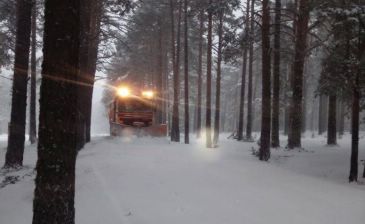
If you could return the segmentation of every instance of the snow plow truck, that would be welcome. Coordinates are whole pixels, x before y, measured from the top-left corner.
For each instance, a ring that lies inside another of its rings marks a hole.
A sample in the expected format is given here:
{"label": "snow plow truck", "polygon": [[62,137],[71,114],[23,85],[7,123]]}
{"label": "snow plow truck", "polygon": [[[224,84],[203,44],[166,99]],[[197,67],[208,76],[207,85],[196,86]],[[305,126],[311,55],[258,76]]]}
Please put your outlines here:
{"label": "snow plow truck", "polygon": [[157,117],[158,110],[157,103],[157,98],[155,92],[150,90],[144,90],[132,89],[125,86],[119,86],[116,90],[113,102],[110,105],[109,113],[110,133],[111,136],[132,136],[130,135],[142,136],[163,137],[167,135],[167,125],[159,123]]}

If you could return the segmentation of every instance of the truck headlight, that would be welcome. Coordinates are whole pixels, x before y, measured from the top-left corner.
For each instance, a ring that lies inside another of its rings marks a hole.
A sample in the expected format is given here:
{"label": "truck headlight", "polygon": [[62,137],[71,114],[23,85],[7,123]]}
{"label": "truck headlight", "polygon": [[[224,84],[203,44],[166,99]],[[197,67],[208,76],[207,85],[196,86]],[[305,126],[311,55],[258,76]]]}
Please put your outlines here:
{"label": "truck headlight", "polygon": [[154,92],[152,91],[143,91],[142,94],[143,97],[148,98],[150,99],[154,97]]}
{"label": "truck headlight", "polygon": [[117,94],[121,97],[128,97],[130,94],[130,90],[127,88],[125,87],[121,87],[117,89]]}

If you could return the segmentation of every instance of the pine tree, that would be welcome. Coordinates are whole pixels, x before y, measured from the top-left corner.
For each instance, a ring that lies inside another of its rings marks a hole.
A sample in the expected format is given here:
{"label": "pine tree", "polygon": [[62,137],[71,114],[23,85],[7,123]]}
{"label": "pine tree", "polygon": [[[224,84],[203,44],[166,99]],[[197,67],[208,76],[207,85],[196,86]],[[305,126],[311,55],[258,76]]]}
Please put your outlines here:
{"label": "pine tree", "polygon": [[326,122],[327,112],[327,108],[328,104],[326,103],[327,101],[327,97],[323,94],[321,94],[319,98],[319,107],[318,130],[318,134],[321,135],[326,131],[325,122]]}
{"label": "pine tree", "polygon": [[36,58],[37,42],[36,38],[37,26],[37,1],[33,0],[32,14],[31,23],[31,77],[30,96],[29,117],[29,141],[33,144],[35,143],[37,138],[36,123],[36,69]]}
{"label": "pine tree", "polygon": [[[180,83],[179,75],[180,67],[180,42],[181,18],[182,4],[180,0],[179,5],[178,21],[177,34],[177,38],[176,42],[175,42],[174,20],[174,7],[173,0],[170,0],[171,10],[171,15],[172,45],[173,43],[172,51],[174,52],[172,55],[173,61],[174,61],[173,65],[174,75],[174,93],[172,122],[171,133],[171,141],[178,142],[180,141],[179,114],[179,105]],[[175,49],[175,43],[176,43],[176,50]]]}
{"label": "pine tree", "polygon": [[329,111],[328,122],[328,126],[327,131],[328,129],[327,138],[327,144],[330,145],[336,145],[337,143],[337,130],[336,123],[337,123],[336,119],[337,115],[336,116],[337,110],[337,96],[333,94],[334,95],[329,96],[329,107],[328,105]]}
{"label": "pine tree", "polygon": [[27,85],[29,62],[30,39],[31,33],[31,22],[32,0],[17,0],[16,5],[16,39],[13,82],[12,93],[11,116],[9,126],[8,144],[5,161],[5,167],[13,167],[22,166],[23,162],[23,158],[25,137],[26,110],[27,90]]}
{"label": "pine tree", "polygon": [[246,130],[246,138],[248,141],[252,140],[252,135],[253,109],[253,86],[252,88],[253,82],[253,68],[254,48],[253,43],[254,45],[255,25],[254,27],[255,21],[255,16],[254,18],[255,10],[255,0],[251,0],[251,13],[250,24],[249,45],[249,63],[248,84],[248,88],[247,99],[248,97],[247,104],[247,118],[246,125],[247,123]]}
{"label": "pine tree", "polygon": [[202,79],[203,71],[203,45],[204,25],[204,10],[205,9],[201,8],[199,14],[199,42],[198,69],[198,85],[197,114],[197,138],[201,138],[201,129],[202,123],[201,125],[202,113],[202,87],[203,77]]}
{"label": "pine tree", "polygon": [[[85,120],[86,142],[90,142],[91,138],[91,123],[92,101],[93,89],[95,78],[96,70],[96,66],[98,58],[99,47],[100,37],[99,38],[102,15],[102,0],[93,0],[88,2],[91,6],[91,11],[90,15],[91,17],[90,22],[88,52],[88,70],[87,87],[86,92],[87,91],[86,95]],[[128,3],[125,2],[121,5],[123,6]],[[127,12],[130,9],[126,8]]]}
{"label": "pine tree", "polygon": [[42,82],[40,94],[39,136],[38,147],[38,159],[36,167],[37,174],[35,182],[35,188],[33,204],[33,224],[60,223],[67,224],[71,224],[75,223],[75,210],[74,206],[75,188],[75,171],[77,148],[77,137],[78,111],[76,110],[78,103],[78,91],[80,79],[79,65],[80,27],[80,1],[45,1],[44,45],[43,49]]}
{"label": "pine tree", "polygon": [[185,128],[185,144],[189,144],[189,93],[189,66],[188,49],[189,45],[188,40],[188,1],[184,0],[184,100],[185,114],[184,118]]}
{"label": "pine tree", "polygon": [[206,147],[208,148],[212,148],[211,129],[211,92],[212,70],[212,41],[213,17],[212,0],[209,0],[208,17],[208,30],[207,43],[208,41],[207,48],[207,79],[206,86],[207,84],[206,90],[207,88],[206,97]]}
{"label": "pine tree", "polygon": [[281,47],[281,9],[281,0],[275,0],[275,13],[274,36],[274,60],[273,64],[274,68],[273,69],[273,86],[272,119],[272,128],[271,145],[275,148],[280,147],[279,132],[279,126],[280,104],[280,67],[281,59],[280,55]]}
{"label": "pine tree", "polygon": [[291,149],[298,147],[301,147],[301,136],[302,124],[303,92],[303,79],[304,63],[307,50],[307,39],[309,20],[310,6],[308,0],[299,0],[299,7],[298,16],[296,24],[295,47],[295,53],[293,65],[292,89],[293,93],[290,111],[290,119],[289,123],[290,127],[290,130],[288,138],[288,148]]}
{"label": "pine tree", "polygon": [[270,15],[269,0],[263,0],[262,3],[263,10],[262,15],[262,100],[261,135],[260,142],[259,159],[265,161],[269,160],[270,156],[270,149],[271,115],[271,80],[270,45]]}
{"label": "pine tree", "polygon": [[351,156],[350,173],[349,178],[349,182],[353,182],[358,180],[358,158],[359,138],[359,126],[360,118],[359,120],[360,110],[360,100],[361,96],[359,88],[359,77],[360,76],[356,75],[355,87],[353,89],[352,111],[352,139]]}
{"label": "pine tree", "polygon": [[245,35],[243,43],[243,54],[242,52],[243,57],[242,72],[241,82],[240,103],[239,108],[238,129],[238,133],[237,140],[240,141],[243,139],[243,135],[244,117],[244,112],[245,92],[246,81],[247,65],[248,48],[249,30],[249,26],[250,22],[249,17],[250,19],[250,1],[247,1],[246,6],[246,18],[244,35]]}
{"label": "pine tree", "polygon": [[85,143],[90,142],[91,136],[91,122],[92,100],[93,89],[95,78],[99,42],[99,38],[102,8],[102,0],[89,0],[84,4],[82,4],[81,15],[81,30],[80,60],[80,64],[82,83],[79,94],[79,97],[83,99],[78,102],[80,103],[79,108],[80,113],[79,122],[79,148],[82,148]]}
{"label": "pine tree", "polygon": [[80,55],[80,81],[78,91],[78,98],[80,99],[78,102],[78,112],[79,110],[78,119],[78,132],[77,130],[78,140],[77,142],[78,146],[78,150],[82,149],[86,142],[86,112],[87,108],[86,103],[87,94],[89,86],[88,87],[89,82],[88,80],[89,76],[88,72],[89,60],[89,45],[90,37],[89,39],[90,32],[91,10],[91,4],[88,4],[88,0],[81,0],[80,23],[80,51],[79,49]]}
{"label": "pine tree", "polygon": [[221,80],[222,68],[221,70],[222,65],[223,35],[223,29],[224,11],[224,7],[220,6],[218,14],[218,18],[219,22],[218,27],[218,47],[217,52],[218,50],[217,61],[217,67],[216,88],[216,94],[215,111],[214,126],[214,130],[213,141],[214,145],[217,145],[218,143],[220,129],[221,105]]}

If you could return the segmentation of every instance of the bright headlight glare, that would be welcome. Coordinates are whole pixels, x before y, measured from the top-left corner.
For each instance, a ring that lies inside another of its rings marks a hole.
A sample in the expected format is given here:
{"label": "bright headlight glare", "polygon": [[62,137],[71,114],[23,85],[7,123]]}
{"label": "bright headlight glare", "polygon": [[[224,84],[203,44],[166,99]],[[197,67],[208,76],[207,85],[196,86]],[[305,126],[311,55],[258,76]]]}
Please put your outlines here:
{"label": "bright headlight glare", "polygon": [[124,87],[120,87],[119,89],[118,87],[117,94],[121,97],[128,97],[130,94],[130,90],[128,88]]}
{"label": "bright headlight glare", "polygon": [[143,91],[142,94],[143,97],[149,98],[153,98],[154,96],[154,92],[152,91]]}

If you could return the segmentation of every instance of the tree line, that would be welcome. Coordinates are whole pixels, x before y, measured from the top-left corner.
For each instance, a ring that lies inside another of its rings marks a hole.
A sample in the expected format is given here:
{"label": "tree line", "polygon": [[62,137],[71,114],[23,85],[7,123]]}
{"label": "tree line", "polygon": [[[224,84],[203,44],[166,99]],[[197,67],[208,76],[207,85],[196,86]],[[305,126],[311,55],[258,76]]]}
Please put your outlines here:
{"label": "tree line", "polygon": [[[143,7],[128,20],[135,24],[128,28],[119,44],[121,57],[116,57],[109,76],[112,84],[123,74],[134,74],[129,78],[157,88],[167,102],[161,105],[165,120],[169,121],[171,141],[180,142],[180,129],[184,130],[184,142],[188,144],[190,131],[194,131],[199,139],[204,132],[207,148],[217,147],[220,129],[225,129],[225,120],[229,117],[231,129],[239,141],[253,141],[253,129],[260,132],[260,148],[258,155],[261,160],[268,160],[270,156],[270,147],[280,147],[279,132],[283,131],[288,137],[285,147],[289,149],[302,148],[301,139],[309,124],[311,130],[317,129],[311,120],[318,119],[318,134],[327,131],[327,145],[337,145],[337,131],[341,136],[344,132],[346,110],[351,112],[352,154],[351,170],[358,166],[358,139],[361,105],[361,94],[364,90],[363,70],[364,20],[364,7],[360,1],[316,1],[304,0],[282,1],[233,1],[170,1],[145,1]],[[227,83],[224,76],[227,72],[222,75],[222,65],[236,68],[241,66],[241,74],[237,80],[238,86],[231,91],[234,101],[232,110],[226,110],[227,102],[222,108],[221,99],[231,96],[220,88]],[[349,181],[356,181],[358,175],[350,172]],[[171,47],[163,47],[158,44],[151,44],[162,40]],[[164,86],[158,86],[154,80],[163,80]],[[141,60],[147,52],[151,60]],[[309,94],[313,99],[312,106],[309,100]],[[161,17],[170,19],[161,21]],[[241,16],[234,15],[241,11]],[[149,22],[142,22],[147,17]],[[262,108],[256,107],[259,102]]]}
{"label": "tree line", "polygon": [[[77,154],[91,138],[90,130],[93,87],[98,66],[107,71],[109,82],[114,83],[124,77],[130,78],[136,83],[152,86],[163,100],[159,104],[160,109],[159,122],[169,122],[171,141],[180,142],[180,130],[184,129],[184,143],[189,144],[191,130],[200,138],[204,135],[207,148],[218,147],[219,133],[228,125],[238,141],[254,141],[255,123],[260,134],[258,156],[263,161],[270,160],[270,147],[280,147],[279,134],[282,129],[288,136],[286,147],[290,150],[302,147],[301,138],[306,128],[308,77],[308,65],[317,59],[321,60],[318,80],[315,89],[319,99],[319,133],[324,131],[323,120],[327,120],[327,140],[329,145],[337,144],[337,131],[344,131],[337,114],[349,109],[351,116],[352,149],[349,182],[358,181],[358,154],[361,111],[364,107],[363,96],[365,88],[364,61],[365,39],[364,4],[358,0],[334,1],[295,0],[291,1],[249,0],[203,0],[199,1],[177,0],[146,1],[106,0],[55,1],[17,0],[11,4],[7,1],[1,1],[1,25],[8,28],[0,30],[0,40],[4,40],[0,52],[1,66],[12,62],[14,67],[11,110],[6,158],[4,167],[8,169],[21,167],[23,161],[27,106],[27,87],[29,78],[31,84],[29,113],[30,141],[38,144],[37,176],[33,207],[33,223],[74,223],[75,166]],[[38,127],[37,132],[36,105],[37,49],[39,45],[43,46]],[[116,51],[109,50],[113,42]],[[43,38],[38,37],[36,32],[42,32]],[[108,92],[103,100],[108,101]]]}

